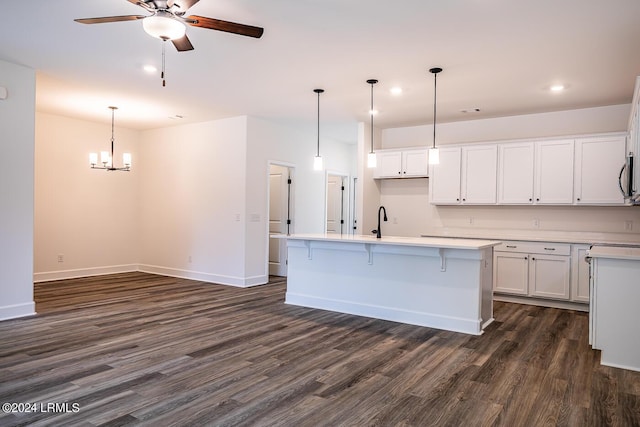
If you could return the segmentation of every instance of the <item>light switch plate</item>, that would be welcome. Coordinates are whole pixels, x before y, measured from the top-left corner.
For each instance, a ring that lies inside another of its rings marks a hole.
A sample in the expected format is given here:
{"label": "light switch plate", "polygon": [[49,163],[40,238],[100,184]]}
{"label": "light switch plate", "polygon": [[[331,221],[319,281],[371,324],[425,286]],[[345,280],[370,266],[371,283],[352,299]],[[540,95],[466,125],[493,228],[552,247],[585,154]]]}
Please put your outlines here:
{"label": "light switch plate", "polygon": [[7,98],[8,94],[6,87],[4,87],[0,86],[0,100],[3,100]]}

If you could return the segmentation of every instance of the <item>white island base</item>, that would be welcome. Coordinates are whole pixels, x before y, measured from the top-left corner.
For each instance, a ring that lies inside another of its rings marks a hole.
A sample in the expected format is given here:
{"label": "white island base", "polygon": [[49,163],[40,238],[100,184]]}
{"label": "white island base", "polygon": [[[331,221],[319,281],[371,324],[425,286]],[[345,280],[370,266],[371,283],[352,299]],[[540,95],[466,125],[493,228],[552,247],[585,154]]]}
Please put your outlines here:
{"label": "white island base", "polygon": [[469,239],[383,237],[379,239],[367,236],[293,235],[281,237],[287,239],[288,255],[288,271],[286,303],[459,332],[480,335],[485,327],[493,321],[492,292],[492,274],[493,246],[501,242]]}

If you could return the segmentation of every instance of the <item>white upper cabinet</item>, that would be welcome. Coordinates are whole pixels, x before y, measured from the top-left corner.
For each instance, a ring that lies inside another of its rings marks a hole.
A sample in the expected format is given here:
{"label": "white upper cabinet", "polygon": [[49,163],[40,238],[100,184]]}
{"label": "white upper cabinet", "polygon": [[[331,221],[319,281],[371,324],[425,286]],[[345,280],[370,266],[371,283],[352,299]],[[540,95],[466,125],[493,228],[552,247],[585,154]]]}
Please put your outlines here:
{"label": "white upper cabinet", "polygon": [[462,158],[461,191],[462,203],[469,204],[492,204],[496,203],[497,185],[497,144],[486,145],[468,146],[462,148]]}
{"label": "white upper cabinet", "polygon": [[377,157],[377,166],[374,172],[374,178],[380,179],[389,178],[405,178],[428,177],[428,172],[427,149],[413,149],[411,150],[380,150],[376,153]]}
{"label": "white upper cabinet", "polygon": [[430,200],[432,204],[495,204],[496,200],[497,147],[494,143],[489,145],[472,145],[461,147],[450,147],[440,148],[440,163],[432,166],[430,174]]}
{"label": "white upper cabinet", "polygon": [[401,177],[402,165],[402,153],[399,151],[378,151],[376,154],[377,159],[376,160],[377,164],[374,173],[374,178],[397,178]]}
{"label": "white upper cabinet", "polygon": [[609,137],[577,139],[575,149],[575,203],[587,205],[624,205],[624,199],[618,185],[618,176],[620,169],[625,162],[626,140],[624,136],[613,136]]}
{"label": "white upper cabinet", "polygon": [[439,164],[435,165],[431,165],[429,184],[429,196],[431,204],[459,204],[461,200],[461,147],[441,147],[439,150]]}
{"label": "white upper cabinet", "polygon": [[530,204],[533,202],[534,180],[534,142],[524,142],[522,143],[505,143],[498,146],[499,153],[498,158],[498,204]]}
{"label": "white upper cabinet", "polygon": [[550,204],[554,205],[569,204],[573,203],[574,152],[574,139],[569,140],[560,140],[540,141],[536,142],[535,156],[536,160],[535,175],[535,188],[534,195],[536,204]]}
{"label": "white upper cabinet", "polygon": [[574,140],[549,140],[545,141],[510,143],[500,144],[499,149],[498,174],[498,204],[571,204],[573,200],[573,176]]}

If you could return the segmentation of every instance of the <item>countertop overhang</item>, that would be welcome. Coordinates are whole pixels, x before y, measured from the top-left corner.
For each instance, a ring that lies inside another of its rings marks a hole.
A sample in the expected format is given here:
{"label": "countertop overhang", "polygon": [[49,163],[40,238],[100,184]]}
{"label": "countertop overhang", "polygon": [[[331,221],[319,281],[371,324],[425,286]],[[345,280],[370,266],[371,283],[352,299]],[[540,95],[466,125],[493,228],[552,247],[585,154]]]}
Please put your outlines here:
{"label": "countertop overhang", "polygon": [[374,236],[362,235],[317,234],[295,234],[290,235],[278,234],[270,237],[294,240],[319,241],[333,242],[356,243],[401,246],[426,247],[452,249],[463,249],[476,250],[496,246],[502,241],[477,239],[447,238],[425,237],[410,237],[384,236],[378,239]]}
{"label": "countertop overhang", "polygon": [[596,258],[623,259],[626,260],[640,260],[640,247],[609,246],[594,246],[588,250],[587,254],[589,257]]}

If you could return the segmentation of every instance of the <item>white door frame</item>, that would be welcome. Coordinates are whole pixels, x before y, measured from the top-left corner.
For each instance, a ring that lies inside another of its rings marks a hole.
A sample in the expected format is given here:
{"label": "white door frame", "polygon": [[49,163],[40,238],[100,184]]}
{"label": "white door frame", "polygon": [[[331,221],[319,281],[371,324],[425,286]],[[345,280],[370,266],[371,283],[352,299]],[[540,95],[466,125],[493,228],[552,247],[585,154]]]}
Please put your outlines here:
{"label": "white door frame", "polygon": [[292,184],[289,187],[290,191],[289,196],[290,200],[289,209],[289,217],[291,221],[289,228],[290,235],[294,233],[295,223],[295,177],[296,165],[292,163],[273,160],[268,160],[267,165],[266,180],[267,184],[266,191],[266,200],[267,198],[265,218],[268,218],[265,222],[265,233],[266,237],[265,242],[266,246],[265,251],[265,271],[268,278],[269,274],[269,248],[270,238],[269,225],[270,199],[270,173],[272,165],[289,168],[289,175],[292,180]]}

